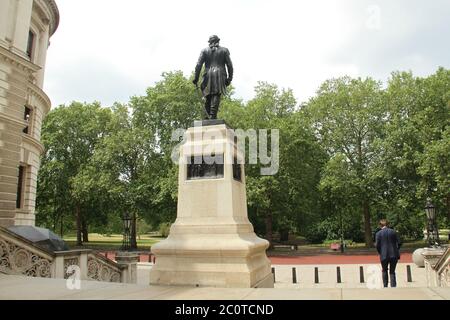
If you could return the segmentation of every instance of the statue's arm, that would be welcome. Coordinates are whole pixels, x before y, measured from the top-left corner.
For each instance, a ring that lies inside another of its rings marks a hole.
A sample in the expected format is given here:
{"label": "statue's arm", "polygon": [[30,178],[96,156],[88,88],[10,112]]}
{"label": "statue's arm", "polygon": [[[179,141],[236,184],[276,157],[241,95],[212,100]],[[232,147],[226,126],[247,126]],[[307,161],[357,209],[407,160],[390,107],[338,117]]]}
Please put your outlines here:
{"label": "statue's arm", "polygon": [[227,50],[225,58],[226,66],[227,66],[228,76],[227,82],[231,83],[231,82],[233,79],[233,75],[234,71],[232,62],[230,57],[230,53],[228,49]]}
{"label": "statue's arm", "polygon": [[205,53],[203,49],[198,60],[197,64],[195,68],[194,84],[197,84],[199,79],[201,70],[204,62],[205,60]]}

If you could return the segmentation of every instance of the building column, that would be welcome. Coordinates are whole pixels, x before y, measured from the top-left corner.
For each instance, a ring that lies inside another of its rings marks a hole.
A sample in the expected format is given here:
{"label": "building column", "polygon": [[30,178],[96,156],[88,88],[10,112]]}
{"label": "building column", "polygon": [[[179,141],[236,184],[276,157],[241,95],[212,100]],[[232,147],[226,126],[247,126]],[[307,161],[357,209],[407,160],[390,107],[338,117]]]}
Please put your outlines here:
{"label": "building column", "polygon": [[20,124],[13,121],[8,121],[0,115],[0,198],[0,226],[7,227],[15,224],[16,206],[18,183],[18,168],[20,161],[20,147],[22,138],[21,138],[20,133],[22,128]]}
{"label": "building column", "polygon": [[49,25],[46,25],[43,31],[40,32],[39,39],[39,50],[36,62],[37,65],[41,67],[41,69],[36,73],[37,86],[42,89],[43,88],[44,78],[46,60],[48,45],[49,47]]}
{"label": "building column", "polygon": [[8,15],[10,7],[10,0],[3,0],[1,1],[0,2],[0,45],[7,47],[7,42],[6,40],[8,27],[9,19]]}
{"label": "building column", "polygon": [[28,39],[29,32],[30,28],[32,11],[33,4],[33,0],[11,0],[17,2],[16,21],[14,28],[13,39],[12,44],[14,45],[11,49],[13,52],[23,57],[28,58],[26,54]]}

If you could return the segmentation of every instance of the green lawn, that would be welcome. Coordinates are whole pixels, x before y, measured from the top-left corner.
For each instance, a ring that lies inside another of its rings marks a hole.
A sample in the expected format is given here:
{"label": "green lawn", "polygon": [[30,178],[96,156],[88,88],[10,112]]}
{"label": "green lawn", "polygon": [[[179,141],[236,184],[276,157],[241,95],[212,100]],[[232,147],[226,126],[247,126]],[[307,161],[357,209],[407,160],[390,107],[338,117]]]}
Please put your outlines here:
{"label": "green lawn", "polygon": [[[91,233],[89,236],[89,242],[82,245],[84,246],[76,246],[76,235],[70,235],[64,236],[64,239],[71,249],[93,249],[101,251],[106,250],[114,251],[119,250],[122,244],[123,235],[115,234],[107,236],[95,233]],[[139,250],[149,250],[152,245],[164,239],[156,233],[151,234],[141,235],[140,239],[137,240]],[[327,244],[307,244],[299,245],[299,250],[309,252],[320,251],[331,248],[328,242]],[[426,241],[410,241],[403,244],[402,248],[407,251],[426,246]],[[364,243],[353,243],[347,247],[347,251],[352,251],[365,250],[365,246]],[[369,251],[375,249],[368,249]]]}
{"label": "green lawn", "polygon": [[[71,249],[78,249],[82,248],[84,249],[107,250],[119,250],[122,244],[123,236],[121,235],[115,234],[108,236],[103,235],[95,233],[91,233],[89,236],[89,242],[82,245],[84,246],[76,246],[76,236],[72,235],[64,236],[64,241],[68,244]],[[149,250],[152,245],[164,239],[156,235],[141,235],[137,241],[138,245],[138,249],[145,250]]]}

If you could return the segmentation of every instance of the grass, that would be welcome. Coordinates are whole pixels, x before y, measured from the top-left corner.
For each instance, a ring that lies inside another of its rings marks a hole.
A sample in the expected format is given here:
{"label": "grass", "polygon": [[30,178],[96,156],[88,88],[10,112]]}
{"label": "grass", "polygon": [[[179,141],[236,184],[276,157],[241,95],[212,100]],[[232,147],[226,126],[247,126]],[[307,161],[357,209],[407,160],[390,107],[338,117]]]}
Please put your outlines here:
{"label": "grass", "polygon": [[[123,236],[118,234],[107,235],[103,235],[95,233],[89,233],[89,242],[83,244],[83,246],[76,246],[76,236],[72,235],[64,236],[64,240],[68,245],[72,249],[84,249],[107,250],[118,250],[122,245]],[[156,234],[150,235],[141,235],[137,240],[138,249],[143,250],[149,250],[152,245],[164,239]]]}
{"label": "grass", "polygon": [[[89,242],[82,245],[84,246],[76,246],[76,235],[70,235],[64,236],[64,239],[71,249],[92,249],[102,251],[110,250],[113,251],[119,250],[122,245],[123,236],[118,234],[106,235],[95,233],[91,233],[89,236]],[[148,250],[156,243],[165,239],[157,233],[152,233],[150,234],[142,235],[137,239],[138,249],[141,250]],[[322,251],[330,248],[330,243],[325,244],[303,244],[298,246],[299,251],[306,252]],[[421,240],[417,241],[405,241],[402,247],[403,250],[410,251],[414,251],[415,248],[423,247],[427,245],[425,241]],[[346,251],[357,251],[361,250],[366,251],[372,251],[375,249],[366,249],[364,243],[352,243],[351,245],[347,246]],[[281,250],[277,249],[273,252]],[[443,241],[441,242],[445,243],[447,242]]]}

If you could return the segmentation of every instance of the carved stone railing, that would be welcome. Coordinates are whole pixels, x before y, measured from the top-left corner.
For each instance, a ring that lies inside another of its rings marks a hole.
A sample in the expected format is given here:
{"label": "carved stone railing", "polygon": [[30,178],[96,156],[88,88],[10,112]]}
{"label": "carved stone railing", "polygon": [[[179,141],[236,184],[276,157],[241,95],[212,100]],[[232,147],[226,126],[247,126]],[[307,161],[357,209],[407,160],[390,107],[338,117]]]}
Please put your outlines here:
{"label": "carved stone railing", "polygon": [[69,279],[68,278],[75,275],[79,280],[88,280],[110,282],[118,282],[131,283],[136,282],[136,270],[137,256],[125,254],[125,257],[118,259],[118,263],[108,259],[93,250],[75,250],[55,252],[48,251],[36,245],[30,241],[4,228],[0,227],[0,273],[38,277]]}
{"label": "carved stone railing", "polygon": [[450,247],[444,247],[440,248],[427,248],[421,253],[424,257],[425,267],[426,268],[427,284],[430,287],[450,287]]}
{"label": "carved stone railing", "polygon": [[0,228],[0,272],[6,274],[23,275],[35,277],[41,277],[50,278],[54,277],[53,262],[54,258],[52,254],[29,241],[4,228]]}
{"label": "carved stone railing", "polygon": [[80,280],[89,280],[109,282],[121,282],[121,275],[126,267],[118,264],[91,250],[73,250],[67,251],[55,252],[55,274],[57,278],[67,278],[77,271],[74,267],[78,267]]}
{"label": "carved stone railing", "polygon": [[438,285],[441,287],[445,287],[450,288],[450,247],[448,247],[444,254],[442,256],[438,261],[434,267],[435,270],[437,274],[438,279]]}

